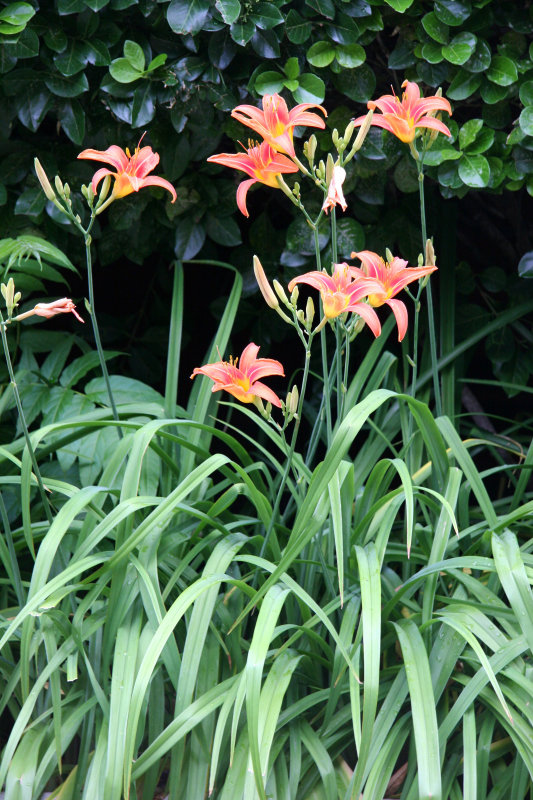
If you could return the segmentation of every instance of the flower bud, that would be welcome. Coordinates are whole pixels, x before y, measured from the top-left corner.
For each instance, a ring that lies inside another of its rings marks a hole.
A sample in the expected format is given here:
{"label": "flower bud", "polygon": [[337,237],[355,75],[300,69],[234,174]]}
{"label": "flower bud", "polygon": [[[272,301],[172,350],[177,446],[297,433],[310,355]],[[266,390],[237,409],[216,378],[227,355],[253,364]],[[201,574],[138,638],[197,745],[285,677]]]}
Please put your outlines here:
{"label": "flower bud", "polygon": [[426,242],[426,266],[436,266],[436,259],[432,240],[428,239]]}
{"label": "flower bud", "polygon": [[370,110],[367,114],[363,123],[359,130],[353,146],[345,161],[351,160],[357,151],[361,148],[368,133],[370,129],[372,123],[372,119],[374,111]]}
{"label": "flower bud", "polygon": [[328,153],[327,160],[326,164],[325,179],[327,186],[329,186],[331,182],[333,176],[333,172],[335,164],[331,153]]}
{"label": "flower bud", "polygon": [[17,306],[21,296],[20,292],[15,292],[15,286],[12,276],[8,281],[7,285],[3,283],[1,284],[0,289],[5,301],[8,317],[11,318],[13,311]]}
{"label": "flower bud", "polygon": [[312,134],[308,141],[304,143],[303,148],[304,154],[307,159],[311,168],[313,166],[317,145],[316,135]]}
{"label": "flower bud", "polygon": [[299,294],[299,290],[297,286],[295,286],[291,294],[290,299],[290,303],[295,309],[298,300]]}
{"label": "flower bud", "polygon": [[57,192],[60,196],[64,197],[64,189],[63,184],[61,180],[57,174],[55,177],[55,185]]}
{"label": "flower bud", "polygon": [[355,127],[355,120],[351,120],[347,126],[344,133],[343,137],[344,147],[347,147],[351,140]]}
{"label": "flower bud", "polygon": [[311,329],[315,313],[315,309],[312,297],[309,297],[306,304],[305,324],[307,329],[309,330]]}
{"label": "flower bud", "polygon": [[299,395],[298,388],[295,384],[292,389],[287,394],[286,402],[284,407],[284,411],[287,422],[290,422],[297,415],[299,400]]}
{"label": "flower bud", "polygon": [[385,252],[386,256],[386,262],[390,264],[393,260],[393,255],[389,248],[386,248]]}
{"label": "flower bud", "polygon": [[338,149],[338,147],[340,139],[339,134],[337,129],[335,127],[332,132],[332,142],[335,148]]}
{"label": "flower bud", "polygon": [[44,169],[36,157],[34,160],[34,165],[35,171],[39,181],[44,193],[48,200],[54,201],[56,197],[55,193],[52,188],[48,178]]}
{"label": "flower bud", "polygon": [[273,282],[274,289],[280,300],[287,306],[289,306],[289,301],[285,292],[282,286],[277,279],[274,279]]}
{"label": "flower bud", "polygon": [[254,273],[257,283],[265,301],[270,308],[275,309],[279,307],[279,301],[272,289],[261,263],[258,257],[254,254],[253,259],[253,267]]}
{"label": "flower bud", "polygon": [[301,324],[305,324],[305,314],[303,310],[304,309],[298,309],[296,313],[297,317],[297,318]]}
{"label": "flower bud", "polygon": [[316,177],[322,180],[325,178],[326,169],[325,164],[323,160],[320,160],[318,167],[316,169]]}

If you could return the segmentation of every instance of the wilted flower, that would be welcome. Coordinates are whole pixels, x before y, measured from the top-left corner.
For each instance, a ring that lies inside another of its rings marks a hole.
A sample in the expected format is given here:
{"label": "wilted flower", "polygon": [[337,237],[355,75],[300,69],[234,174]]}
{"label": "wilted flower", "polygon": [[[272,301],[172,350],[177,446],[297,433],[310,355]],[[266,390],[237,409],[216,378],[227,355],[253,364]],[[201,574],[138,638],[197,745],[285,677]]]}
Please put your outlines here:
{"label": "wilted flower", "polygon": [[291,280],[289,287],[290,292],[299,283],[307,284],[320,291],[325,318],[332,319],[345,312],[355,312],[367,323],[376,337],[381,334],[381,327],[378,316],[371,306],[361,301],[368,294],[381,290],[378,282],[367,279],[364,275],[355,279],[350,275],[350,269],[347,264],[335,264],[332,277],[325,272],[315,271],[306,273]]}
{"label": "wilted flower", "polygon": [[338,165],[333,167],[333,173],[329,185],[327,195],[324,201],[322,208],[327,215],[329,208],[334,208],[338,203],[341,207],[344,212],[347,206],[342,190],[342,185],[346,176],[346,171]]}
{"label": "wilted flower", "polygon": [[260,347],[251,342],[243,351],[239,360],[230,358],[229,362],[221,361],[195,368],[190,378],[200,374],[205,375],[214,381],[213,392],[225,390],[244,403],[253,403],[256,398],[260,398],[280,408],[282,403],[277,395],[258,379],[271,375],[277,375],[284,376],[284,369],[280,362],[266,358],[256,358]]}
{"label": "wilted flower", "polygon": [[398,330],[398,340],[402,341],[407,330],[408,320],[407,308],[403,302],[392,298],[410,283],[430,274],[438,268],[434,266],[425,266],[413,268],[406,267],[408,262],[397,257],[392,258],[390,262],[386,262],[378,254],[371,251],[351,252],[351,257],[360,259],[362,263],[362,268],[354,267],[349,267],[350,274],[356,279],[367,277],[378,283],[380,287],[377,291],[373,290],[368,296],[368,301],[371,306],[377,307],[386,304],[391,308],[396,319]]}
{"label": "wilted flower", "polygon": [[[370,110],[379,109],[382,113],[373,115],[371,124],[385,129],[397,136],[402,141],[408,143],[414,140],[417,128],[432,129],[450,136],[450,131],[444,123],[430,115],[431,112],[442,110],[452,113],[450,103],[444,98],[436,96],[420,98],[420,90],[417,84],[406,80],[401,86],[405,89],[401,100],[395,95],[384,95],[377,100],[368,102],[367,106]],[[360,117],[355,120],[355,125],[362,125],[367,117]]]}
{"label": "wilted flower", "polygon": [[278,94],[266,95],[262,99],[263,111],[251,105],[239,105],[230,113],[233,117],[262,136],[267,143],[275,150],[286,153],[290,156],[295,156],[293,141],[293,129],[297,126],[306,126],[324,129],[325,125],[323,119],[316,114],[307,112],[308,108],[319,108],[327,117],[327,113],[323,107],[315,104],[299,104],[289,111],[285,100]]}
{"label": "wilted flower", "polygon": [[242,181],[237,190],[237,204],[240,211],[247,217],[249,216],[246,203],[247,190],[258,181],[274,188],[280,188],[276,177],[282,173],[293,173],[298,171],[298,167],[285,156],[276,152],[266,141],[248,148],[245,152],[235,154],[223,153],[209,157],[207,161],[243,171],[251,176],[250,180]]}
{"label": "wilted flower", "polygon": [[158,176],[148,176],[159,162],[159,155],[153,152],[150,146],[140,147],[140,141],[132,156],[128,148],[124,151],[115,144],[103,151],[87,149],[78,154],[78,158],[103,162],[115,167],[116,173],[106,168],[99,169],[92,178],[91,187],[96,196],[99,182],[109,174],[114,180],[113,190],[110,199],[122,198],[147,186],[159,186],[169,191],[172,196],[172,203],[177,199],[176,191],[170,182]]}
{"label": "wilted flower", "polygon": [[73,313],[78,320],[83,323],[84,321],[76,311],[76,307],[72,300],[68,298],[63,298],[47,303],[37,303],[34,308],[29,311],[23,313],[14,318],[17,322],[34,315],[43,317],[48,319],[63,313]]}

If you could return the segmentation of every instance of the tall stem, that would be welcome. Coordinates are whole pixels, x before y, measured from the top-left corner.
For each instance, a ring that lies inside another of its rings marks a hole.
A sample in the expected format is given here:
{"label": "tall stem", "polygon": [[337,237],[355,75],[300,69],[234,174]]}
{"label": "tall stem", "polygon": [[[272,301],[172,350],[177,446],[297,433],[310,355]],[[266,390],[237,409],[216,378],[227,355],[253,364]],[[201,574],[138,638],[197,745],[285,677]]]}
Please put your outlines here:
{"label": "tall stem", "polygon": [[6,324],[0,312],[0,330],[5,358],[19,416],[23,432],[37,482],[47,520],[51,524],[53,520],[52,512],[49,499],[47,495],[31,441],[19,393],[9,351],[6,333]]}
{"label": "tall stem", "polygon": [[269,524],[265,536],[259,557],[262,557],[266,551],[269,539],[278,515],[282,497],[291,467],[296,445],[297,438],[302,416],[304,399],[309,373],[310,366],[311,346],[313,337],[312,334],[309,338],[306,348],[304,369],[300,391],[297,416],[295,417],[290,446],[287,455],[284,471],[282,477],[276,496]]}
{"label": "tall stem", "polygon": [[[325,328],[322,328],[320,332],[321,349],[323,380],[323,392],[326,416],[326,422],[327,442],[328,448],[332,438],[332,425],[330,396],[329,375],[327,357],[327,345]],[[314,238],[316,267],[317,271],[321,271],[321,261],[318,226],[316,221],[313,228]]]}
{"label": "tall stem", "polygon": [[[438,371],[434,312],[433,303],[431,282],[427,281],[427,305],[430,349],[431,365],[435,398],[435,404],[437,416],[442,415],[442,407]],[[422,241],[422,252],[425,253],[427,239],[426,218],[424,188],[424,178],[423,165],[421,161],[416,161],[418,170]],[[416,365],[418,358],[417,353],[418,341],[414,341],[414,353],[413,359]]]}
{"label": "tall stem", "polygon": [[[108,372],[102,347],[96,315],[94,303],[94,297],[92,267],[91,244],[91,237],[89,232],[92,225],[92,219],[89,228],[84,232],[84,236],[88,282],[89,305],[89,309],[100,365],[107,391],[114,418],[116,422],[120,422],[118,413],[112,391]],[[117,430],[120,439],[123,437],[122,429],[118,425]]]}
{"label": "tall stem", "polygon": [[[336,386],[337,396],[336,400],[337,412],[337,424],[340,424],[342,411],[342,366],[341,351],[342,347],[340,323],[338,317],[335,321],[336,351],[337,356],[336,361]],[[337,263],[337,245],[336,222],[336,211],[334,207],[331,210],[330,222],[331,228],[331,238],[332,260],[333,265]]]}

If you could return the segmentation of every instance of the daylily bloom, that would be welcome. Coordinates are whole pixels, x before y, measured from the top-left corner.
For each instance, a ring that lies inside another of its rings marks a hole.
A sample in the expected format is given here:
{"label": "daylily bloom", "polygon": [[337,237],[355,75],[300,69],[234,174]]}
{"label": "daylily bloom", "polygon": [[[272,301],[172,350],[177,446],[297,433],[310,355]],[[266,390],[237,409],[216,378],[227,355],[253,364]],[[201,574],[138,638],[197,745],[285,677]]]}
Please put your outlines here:
{"label": "daylily bloom", "polygon": [[256,357],[260,347],[251,342],[243,351],[239,360],[230,358],[229,362],[221,361],[195,368],[190,378],[193,378],[199,374],[205,375],[214,381],[213,392],[225,390],[244,403],[253,403],[256,397],[260,398],[280,408],[282,403],[277,395],[258,379],[271,375],[277,375],[284,376],[284,369],[280,362],[272,359]]}
{"label": "daylily bloom", "polygon": [[316,114],[307,112],[308,108],[319,108],[326,117],[327,113],[323,107],[315,104],[299,104],[289,111],[285,100],[278,94],[273,95],[265,95],[262,100],[263,110],[251,105],[239,105],[231,113],[232,117],[259,133],[273,149],[287,154],[292,157],[296,156],[293,141],[293,129],[297,126],[305,126],[325,129],[325,123],[321,117]]}
{"label": "daylily bloom", "polygon": [[219,164],[240,170],[251,176],[250,180],[243,181],[237,189],[237,204],[239,209],[245,216],[249,218],[246,203],[247,190],[258,181],[274,188],[280,188],[276,178],[282,173],[291,173],[298,172],[298,167],[285,156],[278,153],[266,142],[248,147],[245,152],[236,154],[224,153],[209,157],[207,161]]}
{"label": "daylily bloom", "polygon": [[334,207],[338,204],[340,205],[343,211],[346,211],[347,205],[342,190],[342,185],[346,176],[346,171],[338,165],[333,167],[333,174],[329,185],[328,192],[322,207],[323,211],[327,214],[329,209]]}
{"label": "daylily bloom", "polygon": [[49,303],[37,303],[33,309],[17,316],[13,319],[19,321],[34,315],[40,316],[48,319],[62,313],[73,313],[78,320],[83,323],[84,321],[76,311],[76,307],[72,300],[68,298],[62,298]]}
{"label": "daylily bloom", "polygon": [[[408,143],[414,140],[417,128],[428,128],[443,133],[447,136],[451,135],[447,126],[439,120],[430,115],[432,111],[445,110],[450,116],[452,112],[450,104],[445,98],[434,96],[420,98],[420,90],[417,84],[406,80],[401,87],[405,89],[401,100],[395,95],[384,95],[375,101],[368,101],[367,106],[369,110],[379,109],[382,114],[374,114],[371,124],[385,129],[397,136],[402,141]],[[355,120],[355,125],[362,125],[367,117],[360,117]]]}
{"label": "daylily bloom", "polygon": [[153,152],[150,146],[140,147],[140,141],[132,156],[128,148],[124,151],[115,144],[103,151],[92,149],[87,149],[78,154],[78,159],[84,159],[104,162],[111,165],[117,172],[113,172],[106,168],[99,169],[93,176],[91,185],[93,192],[97,193],[98,184],[105,176],[109,175],[115,179],[111,196],[112,199],[122,198],[147,186],[159,186],[169,191],[172,196],[172,203],[177,199],[176,191],[170,182],[160,177],[154,176],[147,177],[159,163],[159,155]]}
{"label": "daylily bloom", "polygon": [[434,266],[427,266],[411,268],[406,266],[408,262],[395,256],[390,263],[386,262],[378,254],[371,251],[351,252],[351,257],[360,259],[362,263],[362,268],[354,267],[349,267],[350,274],[357,279],[364,277],[371,278],[380,285],[380,289],[369,294],[368,301],[372,307],[377,307],[386,304],[391,308],[396,319],[398,330],[398,341],[402,341],[407,330],[408,320],[407,308],[403,302],[392,298],[410,283],[430,274],[438,268]]}
{"label": "daylily bloom", "polygon": [[366,303],[360,301],[369,294],[380,290],[380,284],[376,281],[367,279],[365,275],[361,276],[354,280],[347,264],[335,264],[332,277],[325,272],[317,271],[308,272],[291,280],[288,287],[291,292],[298,283],[304,283],[320,291],[325,318],[332,319],[345,312],[355,312],[367,323],[376,337],[381,334],[381,327],[378,316],[371,306]]}

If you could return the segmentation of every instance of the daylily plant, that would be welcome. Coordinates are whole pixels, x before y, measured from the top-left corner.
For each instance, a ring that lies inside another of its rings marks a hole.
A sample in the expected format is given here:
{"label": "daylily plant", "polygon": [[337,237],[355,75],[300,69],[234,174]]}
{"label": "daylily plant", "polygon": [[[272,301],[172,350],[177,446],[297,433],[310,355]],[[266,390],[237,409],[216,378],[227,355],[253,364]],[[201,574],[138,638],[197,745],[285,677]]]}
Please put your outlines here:
{"label": "daylily plant", "polygon": [[209,157],[207,161],[243,171],[251,176],[250,180],[242,181],[237,190],[237,204],[240,211],[248,218],[249,215],[246,204],[246,197],[249,189],[255,182],[260,182],[274,188],[280,188],[277,179],[278,175],[298,172],[298,167],[285,156],[277,152],[266,142],[248,147],[245,152],[236,154],[224,153]]}
{"label": "daylily plant", "polygon": [[[452,111],[449,101],[442,97],[432,96],[425,98],[420,98],[420,90],[417,84],[406,80],[402,85],[404,89],[401,100],[395,95],[385,95],[374,101],[370,101],[366,104],[369,110],[379,109],[382,113],[373,115],[371,124],[385,129],[392,133],[405,143],[414,142],[417,128],[432,129],[450,136],[450,131],[445,124],[431,115],[432,112],[442,110],[451,115]],[[356,126],[361,126],[367,117],[361,116],[354,121]]]}
{"label": "daylily plant", "polygon": [[202,373],[214,381],[212,392],[225,390],[244,403],[253,403],[258,397],[281,409],[281,401],[277,395],[258,379],[271,375],[284,376],[284,370],[281,362],[267,358],[256,358],[260,347],[251,342],[243,351],[239,359],[230,357],[229,362],[221,361],[206,365],[194,369],[191,378]]}
{"label": "daylily plant", "polygon": [[327,113],[323,107],[315,104],[299,104],[289,111],[285,100],[278,94],[273,95],[265,95],[262,102],[263,111],[251,105],[239,105],[230,113],[233,117],[259,134],[273,149],[294,157],[295,153],[293,142],[293,129],[297,126],[305,126],[325,129],[324,120],[316,114],[307,112],[311,108],[319,108],[326,117]]}
{"label": "daylily plant", "polygon": [[398,340],[402,341],[407,330],[408,320],[407,308],[403,302],[392,298],[410,283],[430,274],[436,270],[437,266],[407,267],[407,261],[397,257],[392,258],[391,262],[386,262],[378,254],[371,251],[351,252],[351,258],[358,258],[362,263],[362,268],[343,265],[348,268],[350,275],[355,279],[369,278],[380,287],[368,294],[368,301],[371,306],[376,307],[386,304],[391,308],[396,319],[398,330]]}
{"label": "daylily plant", "polygon": [[366,322],[376,337],[381,334],[381,327],[378,316],[371,306],[360,301],[366,296],[373,292],[380,292],[380,284],[376,281],[368,279],[364,274],[355,279],[351,274],[350,267],[346,264],[335,264],[333,275],[318,271],[309,272],[292,279],[288,287],[291,292],[297,284],[302,283],[309,285],[320,291],[324,314],[327,319],[332,319],[346,312],[355,312]]}
{"label": "daylily plant", "polygon": [[101,168],[94,174],[91,184],[92,190],[96,195],[99,182],[108,175],[115,179],[110,200],[122,198],[147,186],[159,186],[171,192],[173,204],[177,197],[175,189],[169,181],[157,176],[148,176],[159,163],[159,155],[149,146],[140,147],[140,141],[132,156],[128,148],[124,151],[118,145],[112,145],[104,151],[92,149],[87,149],[78,154],[78,159],[84,159],[104,162],[111,165],[117,171],[114,172],[106,168]]}

